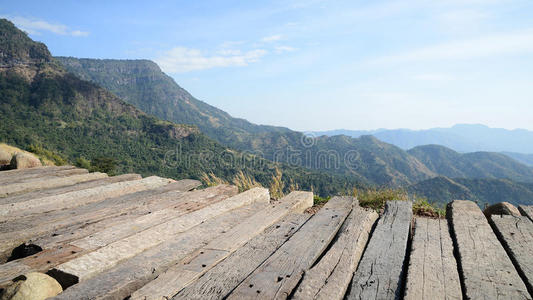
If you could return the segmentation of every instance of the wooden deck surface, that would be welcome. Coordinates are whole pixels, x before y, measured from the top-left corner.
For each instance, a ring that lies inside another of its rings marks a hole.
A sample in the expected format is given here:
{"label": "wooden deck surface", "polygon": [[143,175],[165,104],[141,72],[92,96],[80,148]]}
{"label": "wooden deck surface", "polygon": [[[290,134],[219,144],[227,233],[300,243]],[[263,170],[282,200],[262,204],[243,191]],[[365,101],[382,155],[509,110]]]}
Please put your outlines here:
{"label": "wooden deck surface", "polygon": [[[454,201],[447,206],[447,219],[433,219],[413,216],[411,202],[389,200],[382,214],[360,207],[356,197],[334,197],[313,215],[305,210],[313,205],[313,193],[295,191],[278,200],[271,200],[267,189],[256,188],[240,193],[235,186],[225,185],[203,188],[200,182],[187,179],[177,181],[153,176],[145,178],[135,174],[110,177],[69,166],[0,171],[0,288],[10,285],[14,279],[31,272],[47,273],[58,281],[65,290],[54,299],[404,299],[533,299],[533,206],[520,206],[521,216],[491,215],[489,221],[473,201]],[[20,256],[15,248],[22,244],[41,250]]]}

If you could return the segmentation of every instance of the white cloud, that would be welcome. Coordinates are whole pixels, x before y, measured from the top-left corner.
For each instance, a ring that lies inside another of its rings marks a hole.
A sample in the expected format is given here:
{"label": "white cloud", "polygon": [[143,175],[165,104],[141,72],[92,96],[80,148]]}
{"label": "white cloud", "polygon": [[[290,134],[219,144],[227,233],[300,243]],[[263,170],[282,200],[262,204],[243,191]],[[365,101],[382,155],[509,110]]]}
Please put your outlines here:
{"label": "white cloud", "polygon": [[529,29],[524,31],[490,35],[468,40],[456,41],[430,46],[413,50],[408,52],[382,57],[371,62],[375,63],[395,63],[425,61],[452,60],[458,60],[482,58],[501,55],[528,53],[533,53],[533,30]]}
{"label": "white cloud", "polygon": [[271,36],[264,37],[260,40],[263,42],[268,42],[266,43],[278,41],[282,39],[282,36],[280,35],[273,35]]}
{"label": "white cloud", "polygon": [[286,52],[292,52],[298,49],[295,48],[290,46],[276,46],[275,48],[274,46],[274,51],[278,54],[280,54]]}
{"label": "white cloud", "polygon": [[155,60],[163,70],[163,71],[171,73],[182,73],[197,70],[202,70],[220,67],[243,66],[259,61],[261,57],[267,54],[267,51],[262,49],[256,49],[241,53],[240,51],[232,50],[222,53],[220,52],[216,55],[209,56],[197,49],[192,49],[184,47],[176,47],[166,52],[163,56],[156,59]]}
{"label": "white cloud", "polygon": [[41,34],[44,30],[55,34],[62,35],[68,35],[77,37],[86,36],[90,33],[88,32],[77,30],[71,30],[68,26],[61,24],[53,24],[46,21],[16,16],[2,16],[12,21],[16,26],[30,34],[37,35]]}

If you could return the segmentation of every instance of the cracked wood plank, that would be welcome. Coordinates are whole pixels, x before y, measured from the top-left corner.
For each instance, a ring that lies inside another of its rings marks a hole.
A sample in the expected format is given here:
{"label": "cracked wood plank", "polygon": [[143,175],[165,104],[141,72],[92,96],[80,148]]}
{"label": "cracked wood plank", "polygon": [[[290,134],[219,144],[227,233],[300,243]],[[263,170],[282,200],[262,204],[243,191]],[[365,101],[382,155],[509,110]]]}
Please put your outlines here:
{"label": "cracked wood plank", "polygon": [[76,277],[78,281],[83,281],[112,267],[122,261],[130,258],[173,237],[178,234],[184,232],[205,221],[231,210],[258,202],[265,203],[269,203],[270,197],[267,189],[261,188],[255,188],[188,214],[172,219],[167,222],[157,225],[133,235],[117,241],[96,250],[83,255],[56,267],[54,270]]}
{"label": "cracked wood plank", "polygon": [[261,233],[268,227],[291,212],[301,213],[307,208],[313,206],[313,192],[307,192],[295,191],[286,196],[263,210],[246,219],[226,233],[217,238],[204,247],[200,249],[159,276],[158,278],[132,294],[131,299],[167,299],[175,295],[186,286],[201,276],[214,266],[227,257],[254,237]]}
{"label": "cracked wood plank", "polygon": [[[113,207],[105,206],[101,210],[95,209],[103,204],[97,203],[110,203],[104,200],[127,200],[139,195],[138,193],[142,191],[149,193],[150,189],[156,189],[164,186],[167,181],[162,179],[156,178],[155,182],[151,179],[146,178],[141,180],[129,181],[110,184],[105,186],[92,188],[87,190],[75,191],[55,196],[50,196],[29,201],[32,202],[38,202],[41,200],[53,203],[57,199],[62,202],[86,202],[95,201],[84,205],[71,207],[75,204],[69,203],[65,204],[71,208],[62,210],[55,210],[35,215],[23,215],[18,218],[11,219],[7,222],[0,222],[0,240],[4,241],[0,246],[0,260],[5,260],[13,248],[30,239],[34,239],[47,233],[51,234],[56,230],[70,225],[77,222],[81,222],[80,226],[82,226],[87,222],[92,222],[102,217],[126,213],[128,211],[112,210]],[[116,208],[121,209],[124,202],[138,206],[138,202],[128,202],[122,201]],[[34,209],[42,209],[48,206],[41,206]]]}
{"label": "cracked wood plank", "polygon": [[[204,208],[224,200],[237,194],[237,188],[230,186],[218,186],[179,195],[180,201],[173,201],[173,204],[168,207],[152,211],[148,214],[139,217],[133,218],[128,222],[123,222],[113,226],[108,226],[103,230],[81,239],[69,242],[70,244],[86,250],[93,250],[104,246],[142,231],[184,215]],[[158,202],[163,201],[166,195],[159,195]]]}
{"label": "cracked wood plank", "polygon": [[304,271],[311,267],[324,251],[333,239],[351,210],[354,201],[353,197],[334,197],[303,226],[284,244],[230,294],[227,299],[284,299],[288,297],[301,279]]}
{"label": "cracked wood plank", "polygon": [[529,218],[524,216],[499,215],[492,215],[491,220],[494,230],[522,278],[530,294],[533,294],[533,224]]}
{"label": "cracked wood plank", "polygon": [[458,262],[459,272],[462,276],[464,291],[463,296],[470,299],[531,299],[527,289],[503,247],[492,230],[485,216],[473,201],[456,200],[448,204],[447,215],[452,227],[452,238],[454,242],[454,246],[458,254]]}
{"label": "cracked wood plank", "polygon": [[378,218],[378,214],[375,211],[362,208],[356,205],[341,228],[337,237],[330,249],[315,266],[305,273],[302,281],[296,290],[293,299],[323,299],[328,300],[339,299],[343,299],[367,243],[370,232],[375,222]]}
{"label": "cracked wood plank", "polygon": [[422,299],[462,299],[462,294],[459,275],[457,267],[457,263],[453,254],[453,243],[449,232],[447,220],[443,219],[415,218],[414,235],[412,242],[404,300],[413,299],[413,300]]}
{"label": "cracked wood plank", "polygon": [[217,265],[193,283],[185,288],[172,298],[173,300],[182,299],[196,299],[200,300],[215,299],[223,299],[284,243],[312,216],[308,214],[291,214],[279,222],[266,229],[263,233],[253,239]]}
{"label": "cracked wood plank", "polygon": [[102,201],[108,198],[150,189],[156,188],[173,182],[173,180],[155,176],[151,176],[140,180],[121,182],[79,191],[75,191],[59,195],[52,196],[15,203],[0,205],[0,220],[5,221],[15,219],[23,216],[27,216],[42,213],[49,211],[72,208],[90,203]]}
{"label": "cracked wood plank", "polygon": [[65,170],[78,169],[73,166],[42,166],[44,167],[39,167],[24,169],[6,170],[0,172],[0,184],[8,183],[14,181],[22,179],[42,176],[46,176],[55,172]]}
{"label": "cracked wood plank", "polygon": [[212,240],[218,236],[225,233],[245,219],[264,208],[267,204],[263,202],[259,202],[228,211],[197,225],[189,230],[175,235],[170,239],[133,257],[98,275],[70,287],[53,299],[94,299],[123,300],[136,290],[153,280],[160,274],[192,252],[206,245]]}
{"label": "cracked wood plank", "polygon": [[533,220],[533,206],[521,205],[519,206],[519,210],[523,216],[527,216],[532,222]]}
{"label": "cracked wood plank", "polygon": [[397,299],[401,298],[401,291],[403,283],[404,268],[404,264],[409,233],[412,216],[412,203],[408,201],[387,201],[384,213],[380,218],[372,235],[370,240],[352,280],[351,287],[346,299]]}
{"label": "cracked wood plank", "polygon": [[57,195],[69,192],[92,188],[112,183],[135,180],[138,180],[142,178],[139,174],[125,174],[99,179],[97,179],[68,186],[46,189],[39,190],[19,195],[13,196],[9,196],[4,198],[0,198],[0,204],[12,203],[21,202],[37,198],[41,198],[49,196]]}
{"label": "cracked wood plank", "polygon": [[[151,205],[143,205],[145,213],[140,217],[136,214],[123,215],[118,218],[112,218],[109,220],[114,220],[119,219],[120,226],[110,226],[113,224],[107,223],[97,227],[107,232],[113,234],[113,240],[117,240],[122,236],[125,231],[139,229],[134,224],[140,225],[139,219],[147,216],[158,215],[158,208],[163,210],[167,207],[171,205],[176,215],[188,213],[197,210],[215,202],[220,201],[236,194],[238,189],[234,186],[220,185],[203,190],[186,193],[182,192],[173,191],[161,194],[152,195],[151,199],[142,196],[123,203],[133,205],[141,199],[146,202],[150,200]],[[50,269],[58,265],[83,254],[92,249],[86,248],[74,247],[79,243],[73,242],[69,245],[64,244],[66,238],[71,238],[76,235],[56,231],[55,236],[51,236],[43,239],[34,241],[34,243],[41,246],[45,250],[36,254],[31,260],[32,269],[28,268],[27,258],[0,265],[0,284],[4,281],[9,280],[21,274],[20,270],[45,271]],[[40,266],[32,261],[39,261],[43,262]],[[76,248],[75,253],[71,253],[73,247]],[[82,231],[86,228],[81,228],[76,231]],[[173,188],[180,188],[179,184]],[[125,227],[126,230],[119,231]],[[53,243],[46,240],[53,240]],[[61,239],[61,234],[65,237]],[[80,245],[85,240],[82,239]],[[153,212],[148,214],[145,212]]]}
{"label": "cracked wood plank", "polygon": [[[87,173],[81,174],[62,177],[47,176],[47,177],[35,179],[36,180],[30,181],[3,185],[0,191],[0,197],[6,197],[11,195],[15,195],[29,192],[41,189],[52,188],[70,185],[82,182],[108,177],[108,174],[97,172],[92,173]],[[6,209],[6,205],[0,205],[0,212],[4,209]]]}

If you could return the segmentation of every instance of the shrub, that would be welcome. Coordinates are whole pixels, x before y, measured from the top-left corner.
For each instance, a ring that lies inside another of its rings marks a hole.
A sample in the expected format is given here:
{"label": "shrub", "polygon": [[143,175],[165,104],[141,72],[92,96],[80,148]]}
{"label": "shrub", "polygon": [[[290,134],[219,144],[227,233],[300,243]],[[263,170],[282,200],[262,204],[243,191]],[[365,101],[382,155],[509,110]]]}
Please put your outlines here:
{"label": "shrub", "polygon": [[405,201],[410,200],[407,192],[403,190],[399,189],[386,188],[384,189],[370,189],[358,192],[358,196],[359,204],[362,207],[371,208],[377,211],[379,211],[383,209],[385,205],[386,201],[398,200]]}

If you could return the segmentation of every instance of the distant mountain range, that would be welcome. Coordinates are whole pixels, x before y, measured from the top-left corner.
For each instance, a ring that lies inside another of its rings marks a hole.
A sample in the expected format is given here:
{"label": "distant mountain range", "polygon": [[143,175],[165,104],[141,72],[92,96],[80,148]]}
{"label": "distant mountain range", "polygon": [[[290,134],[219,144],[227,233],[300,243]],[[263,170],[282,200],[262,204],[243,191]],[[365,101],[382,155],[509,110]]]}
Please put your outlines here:
{"label": "distant mountain range", "polygon": [[[240,150],[260,154],[267,159],[355,178],[367,184],[397,186],[404,186],[437,176],[470,175],[483,176],[489,178],[510,178],[514,180],[533,180],[533,172],[527,173],[521,165],[509,159],[505,160],[498,154],[494,160],[481,158],[471,164],[458,162],[455,174],[439,172],[445,169],[430,168],[414,155],[390,144],[369,136],[360,136],[356,138],[340,136],[310,138],[301,133],[282,127],[256,125],[245,120],[232,117],[223,111],[195,98],[160,70],[156,64],[147,60],[117,60],[81,59],[69,57],[55,57],[66,69],[80,77],[102,86],[144,111],[166,120],[178,123],[193,124],[202,132],[226,146]],[[493,154],[474,154],[464,158],[464,161],[475,160],[478,155],[489,156]],[[473,164],[477,165],[478,173],[468,170]],[[446,163],[456,164],[449,159]],[[503,171],[508,168],[512,170]]]}
{"label": "distant mountain range", "polygon": [[[503,152],[510,152],[528,154],[533,154],[533,131],[521,129],[511,130],[496,128],[491,128],[484,125],[466,124],[461,124],[448,128],[435,128],[424,130],[394,129],[381,129],[369,131],[343,130],[322,131],[312,132],[313,134],[318,136],[323,135],[332,136],[341,134],[356,138],[365,135],[372,135],[385,142],[393,144],[403,149],[410,149],[420,145],[436,144],[445,146],[459,152],[473,152],[480,151]],[[530,164],[532,160],[530,155],[528,160]]]}
{"label": "distant mountain range", "polygon": [[467,199],[477,202],[481,207],[499,202],[506,201],[518,205],[533,205],[533,184],[516,182],[505,179],[482,179],[460,178],[437,177],[423,181],[408,187],[407,190],[412,194],[430,199],[432,201],[444,205],[452,200],[463,199]]}
{"label": "distant mountain range", "polygon": [[[145,175],[154,174],[175,178],[191,177],[201,179],[205,173],[231,182],[241,172],[249,178],[265,185],[272,184],[279,168],[285,189],[295,186],[325,195],[345,194],[354,187],[380,186],[408,188],[417,193],[423,186],[431,189],[423,192],[438,200],[441,195],[433,191],[448,189],[449,181],[439,181],[434,178],[449,178],[456,183],[462,180],[498,180],[520,186],[526,186],[533,181],[533,169],[499,153],[481,152],[462,154],[442,146],[417,147],[408,151],[369,135],[354,138],[345,135],[310,137],[302,133],[281,127],[256,125],[245,120],[232,117],[225,112],[196,99],[160,70],[155,63],[145,60],[104,60],[52,57],[44,44],[36,43],[6,20],[0,20],[0,140],[24,148],[36,144],[63,155],[72,161],[82,156],[89,159],[105,156],[115,158],[120,172],[137,172]],[[468,195],[482,199],[482,191],[467,186]],[[177,151],[168,165],[168,152]]]}

